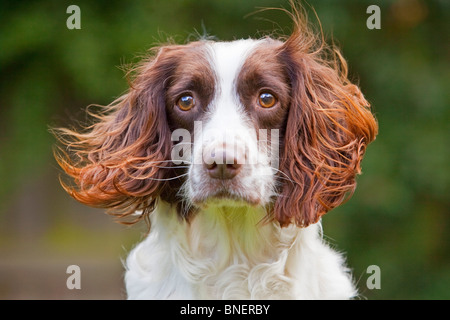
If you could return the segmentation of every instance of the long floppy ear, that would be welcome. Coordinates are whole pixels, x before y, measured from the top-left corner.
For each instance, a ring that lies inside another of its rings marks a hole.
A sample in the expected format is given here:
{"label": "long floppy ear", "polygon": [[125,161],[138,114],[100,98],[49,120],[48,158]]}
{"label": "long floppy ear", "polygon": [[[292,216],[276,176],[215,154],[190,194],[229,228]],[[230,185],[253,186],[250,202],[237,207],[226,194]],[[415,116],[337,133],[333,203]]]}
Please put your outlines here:
{"label": "long floppy ear", "polygon": [[337,49],[328,47],[311,32],[306,25],[306,18],[295,12],[296,29],[281,47],[279,55],[286,65],[291,84],[292,98],[286,126],[284,145],[280,159],[280,169],[292,180],[284,182],[281,193],[274,206],[274,217],[284,226],[293,223],[302,227],[318,222],[321,216],[350,197],[356,186],[355,177],[360,171],[360,164],[367,145],[374,140],[377,133],[377,122],[369,109],[370,105],[363,96],[359,88],[348,80],[346,62]]}
{"label": "long floppy ear", "polygon": [[[156,200],[164,189],[171,166],[170,155],[172,143],[166,117],[164,84],[175,64],[169,48],[162,48],[154,60],[145,61],[135,70],[137,75],[132,82],[128,92],[109,105],[96,112],[88,112],[95,120],[94,124],[80,131],[65,129],[53,130],[61,145],[55,151],[55,157],[61,167],[72,179],[74,183],[70,184],[62,182],[64,188],[75,199],[90,206],[114,209],[110,213],[120,218],[121,223],[133,223],[146,217],[154,208]],[[143,212],[139,215],[133,214],[138,210]]]}

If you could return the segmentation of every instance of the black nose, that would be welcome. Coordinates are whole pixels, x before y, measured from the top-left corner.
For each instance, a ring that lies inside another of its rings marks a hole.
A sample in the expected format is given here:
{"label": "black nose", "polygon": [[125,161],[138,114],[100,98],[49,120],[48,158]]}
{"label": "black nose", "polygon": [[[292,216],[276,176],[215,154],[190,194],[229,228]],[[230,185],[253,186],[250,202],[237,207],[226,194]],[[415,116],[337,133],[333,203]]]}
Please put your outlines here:
{"label": "black nose", "polygon": [[237,175],[240,170],[242,166],[238,161],[236,157],[228,158],[227,157],[225,150],[223,150],[222,157],[219,157],[221,164],[214,160],[211,164],[205,163],[204,165],[206,170],[211,178],[224,180],[233,178]]}

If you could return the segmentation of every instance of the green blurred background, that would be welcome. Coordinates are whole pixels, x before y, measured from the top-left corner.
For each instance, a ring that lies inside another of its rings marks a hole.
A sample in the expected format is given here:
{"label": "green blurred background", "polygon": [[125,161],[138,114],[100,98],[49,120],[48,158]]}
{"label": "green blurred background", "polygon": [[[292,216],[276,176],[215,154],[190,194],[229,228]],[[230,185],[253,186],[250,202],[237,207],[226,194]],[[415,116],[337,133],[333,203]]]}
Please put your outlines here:
{"label": "green blurred background", "polygon": [[[126,227],[117,224],[101,210],[88,208],[77,203],[64,193],[58,182],[59,170],[52,156],[54,139],[48,131],[48,126],[63,126],[85,118],[83,109],[91,103],[108,104],[126,90],[127,84],[121,66],[136,62],[151,47],[170,38],[181,44],[204,30],[222,40],[262,36],[274,29],[287,34],[292,26],[287,15],[277,10],[246,16],[260,7],[289,7],[287,1],[274,0],[84,1],[3,1],[0,5],[0,299],[124,299],[122,258],[145,233],[145,225]],[[450,68],[450,1],[434,0],[358,1],[310,0],[321,21],[325,35],[340,46],[350,65],[351,78],[358,82],[373,107],[379,122],[379,137],[368,149],[355,195],[349,202],[325,216],[324,227],[327,238],[338,250],[345,252],[363,298],[374,299],[450,299],[450,223],[449,208]],[[381,8],[381,30],[368,30],[366,7],[375,3]],[[71,263],[81,267],[81,290],[68,290],[66,269]],[[66,8],[73,3],[81,8],[81,30],[68,30]],[[369,275],[366,271],[371,264],[381,268],[381,289],[368,290],[366,284]]]}

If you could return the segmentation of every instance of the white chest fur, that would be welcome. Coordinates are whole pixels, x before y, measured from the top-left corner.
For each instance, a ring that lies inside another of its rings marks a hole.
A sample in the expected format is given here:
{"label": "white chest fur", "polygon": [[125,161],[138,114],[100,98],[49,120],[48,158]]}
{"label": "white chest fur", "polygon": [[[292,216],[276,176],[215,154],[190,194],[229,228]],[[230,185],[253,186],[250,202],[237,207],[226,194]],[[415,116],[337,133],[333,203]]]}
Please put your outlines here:
{"label": "white chest fur", "polygon": [[260,209],[252,209],[240,207],[230,208],[225,211],[218,206],[213,209],[198,213],[190,224],[180,220],[167,204],[161,203],[152,216],[152,230],[145,240],[133,249],[126,261],[127,270],[125,279],[129,299],[347,299],[353,297],[356,293],[349,274],[343,263],[342,257],[327,246],[320,237],[320,225],[316,224],[303,229],[295,227],[281,228],[273,223],[265,223],[260,222],[265,213]]}

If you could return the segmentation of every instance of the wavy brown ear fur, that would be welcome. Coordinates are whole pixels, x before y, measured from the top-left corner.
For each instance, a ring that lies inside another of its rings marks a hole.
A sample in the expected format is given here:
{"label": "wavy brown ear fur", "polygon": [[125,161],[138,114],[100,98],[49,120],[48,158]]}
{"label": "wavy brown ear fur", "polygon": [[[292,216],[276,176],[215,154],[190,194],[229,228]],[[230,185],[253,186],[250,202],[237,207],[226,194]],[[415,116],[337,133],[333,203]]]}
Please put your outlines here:
{"label": "wavy brown ear fur", "polygon": [[339,51],[333,47],[329,47],[308,28],[305,14],[299,9],[294,8],[295,30],[280,49],[279,55],[286,65],[291,83],[292,97],[286,128],[285,139],[280,161],[280,168],[291,180],[284,183],[283,187],[274,207],[274,217],[284,226],[293,223],[303,228],[318,221],[322,215],[339,205],[352,194],[356,186],[355,177],[360,171],[360,164],[367,145],[374,140],[378,129],[376,120],[370,111],[370,106],[363,96],[359,88],[348,80],[347,64]]}
{"label": "wavy brown ear fur", "polygon": [[[65,129],[57,129],[53,130],[60,144],[55,151],[55,158],[61,167],[72,179],[74,183],[70,184],[62,182],[64,188],[75,199],[90,206],[114,209],[110,213],[118,217],[122,223],[133,223],[147,217],[154,208],[156,200],[168,183],[166,178],[171,172],[170,154],[172,145],[165,109],[164,81],[169,75],[175,65],[171,47],[164,47],[154,60],[145,61],[135,70],[137,75],[131,83],[129,92],[98,112],[88,112],[95,120],[94,124],[80,131]],[[143,214],[135,215],[136,210],[141,210]]]}

